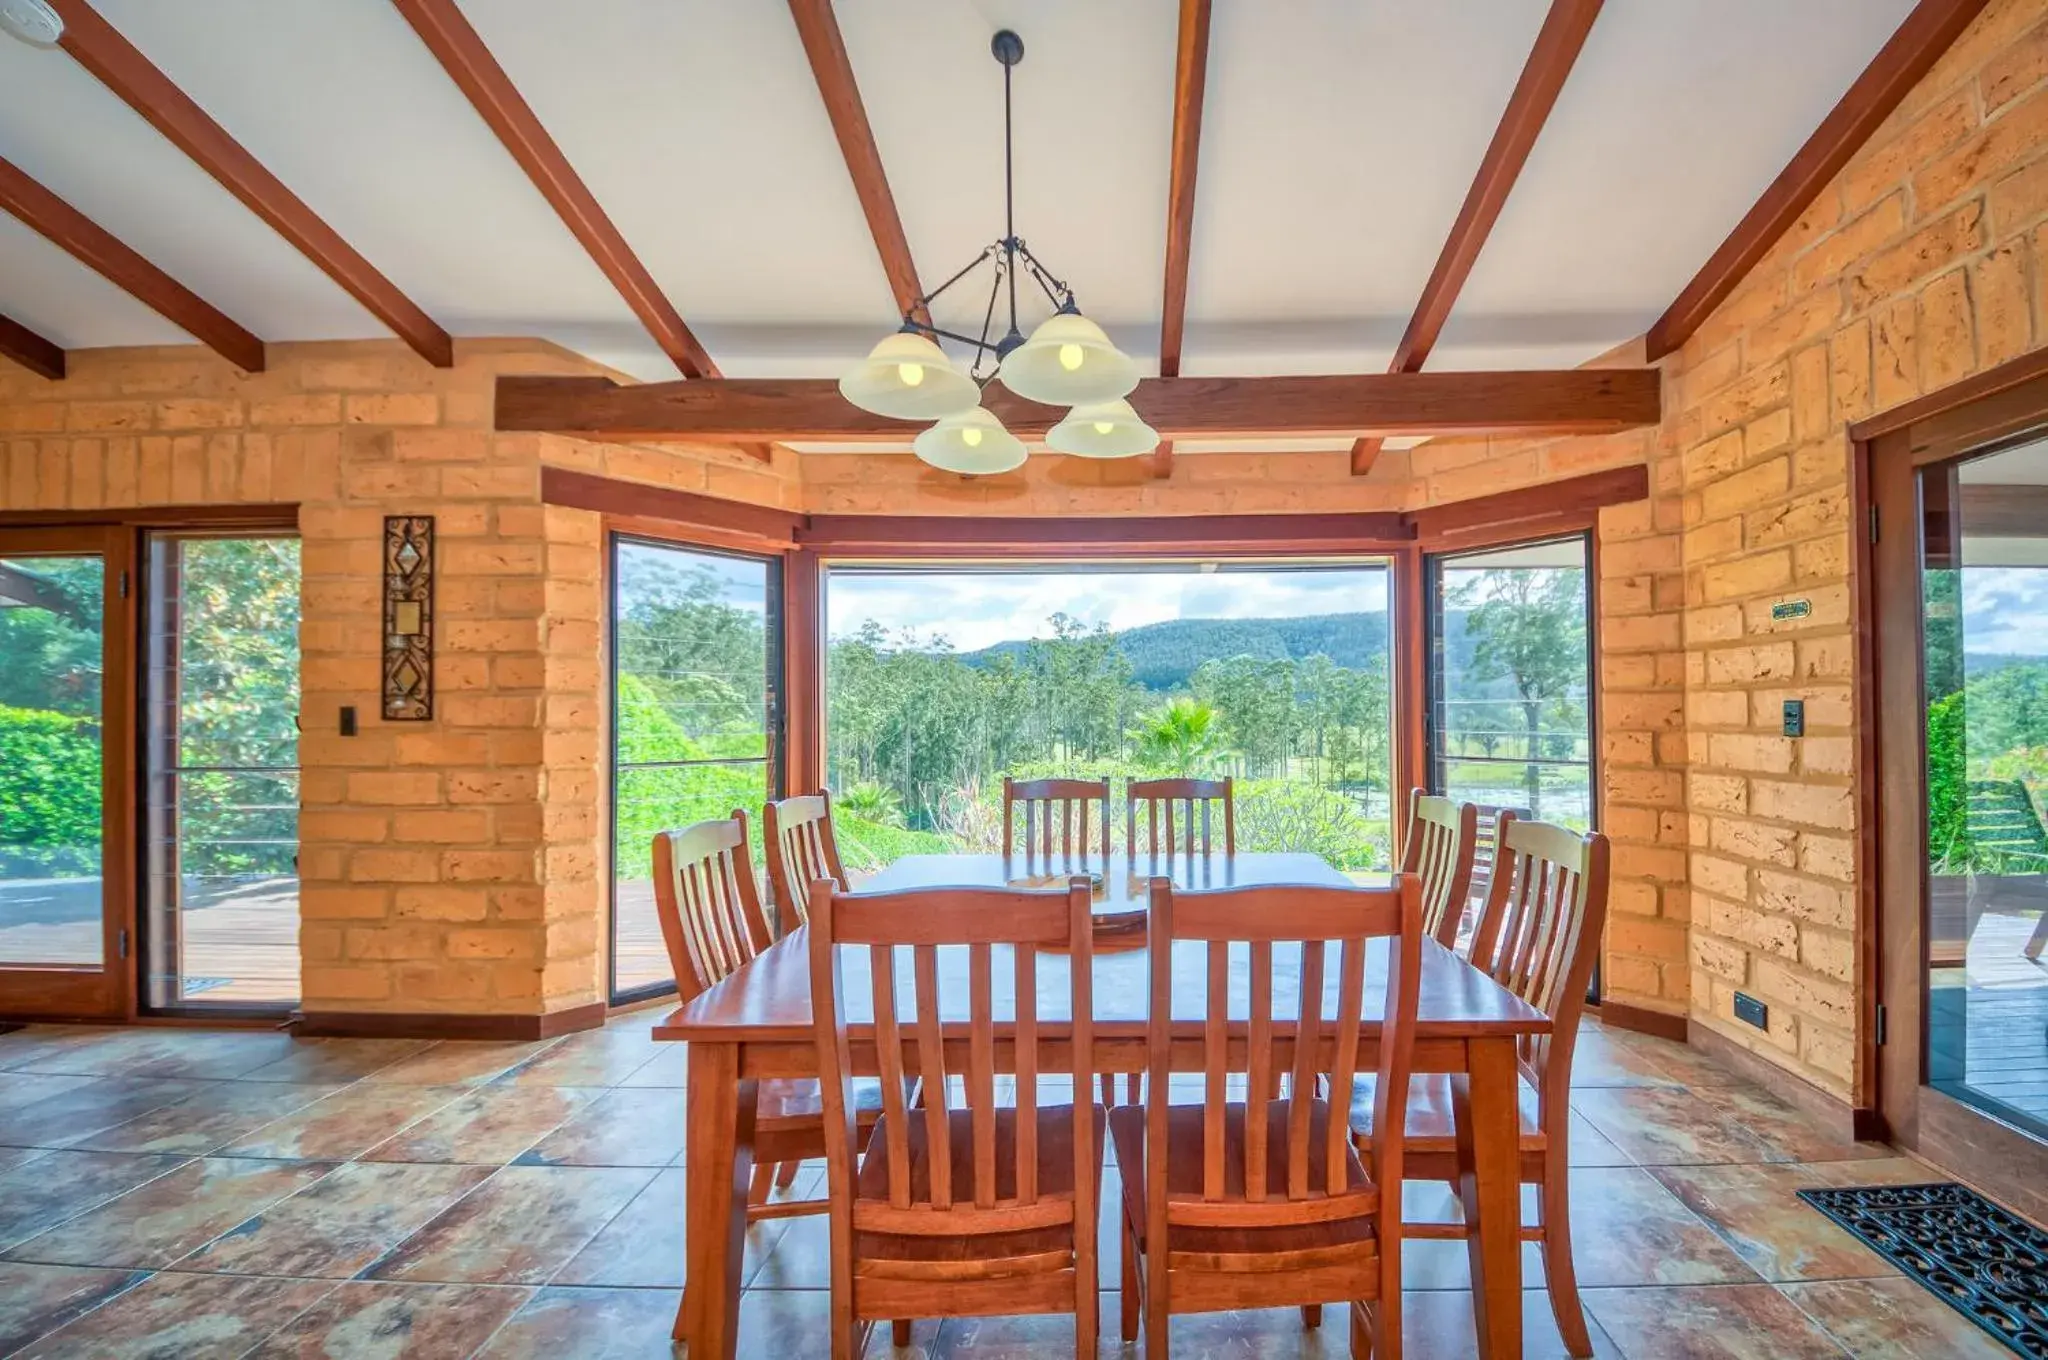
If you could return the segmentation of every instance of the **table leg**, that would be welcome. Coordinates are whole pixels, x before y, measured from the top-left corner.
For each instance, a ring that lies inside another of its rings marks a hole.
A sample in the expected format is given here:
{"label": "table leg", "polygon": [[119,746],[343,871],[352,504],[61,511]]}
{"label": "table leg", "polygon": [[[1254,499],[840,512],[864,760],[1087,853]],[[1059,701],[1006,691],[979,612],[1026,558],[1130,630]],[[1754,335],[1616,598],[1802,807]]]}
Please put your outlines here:
{"label": "table leg", "polygon": [[1499,1360],[1515,1360],[1522,1355],[1522,1323],[1517,1071],[1513,1037],[1472,1039],[1468,1044],[1467,1074],[1453,1077],[1461,1198],[1466,1222],[1475,1324],[1481,1355]]}
{"label": "table leg", "polygon": [[739,1078],[739,1045],[691,1041],[687,1082],[685,1291],[673,1336],[687,1343],[691,1360],[735,1360],[749,1183],[751,1179],[757,1083]]}

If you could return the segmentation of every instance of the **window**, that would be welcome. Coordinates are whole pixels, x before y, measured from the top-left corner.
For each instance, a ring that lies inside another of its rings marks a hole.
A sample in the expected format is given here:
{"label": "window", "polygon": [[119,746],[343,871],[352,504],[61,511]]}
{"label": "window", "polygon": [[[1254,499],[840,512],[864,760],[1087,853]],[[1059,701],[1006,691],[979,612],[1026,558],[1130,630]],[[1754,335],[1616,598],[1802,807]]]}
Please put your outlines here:
{"label": "window", "polygon": [[283,536],[203,537],[153,533],[148,539],[145,665],[145,1004],[152,1009],[287,1009],[300,995],[298,868],[299,541]]}
{"label": "window", "polygon": [[[776,560],[728,555],[615,535],[612,566],[613,739],[612,998],[617,1002],[660,993],[674,982],[654,907],[651,848],[654,833],[745,810],[756,823],[764,800],[779,796],[780,564]],[[751,832],[758,857],[761,832],[756,824]]]}
{"label": "window", "polygon": [[1240,851],[1313,851],[1348,871],[1383,871],[1392,865],[1387,565],[1376,560],[1328,564],[1237,562],[842,565],[830,567],[826,595],[826,751],[840,850],[855,874],[907,853],[998,848],[1002,777],[1107,777],[1115,803],[1132,776],[1234,775]]}
{"label": "window", "polygon": [[1586,537],[1431,558],[1431,626],[1429,650],[1431,784],[1435,791],[1487,807],[1502,807],[1584,831],[1594,825],[1589,599]]}

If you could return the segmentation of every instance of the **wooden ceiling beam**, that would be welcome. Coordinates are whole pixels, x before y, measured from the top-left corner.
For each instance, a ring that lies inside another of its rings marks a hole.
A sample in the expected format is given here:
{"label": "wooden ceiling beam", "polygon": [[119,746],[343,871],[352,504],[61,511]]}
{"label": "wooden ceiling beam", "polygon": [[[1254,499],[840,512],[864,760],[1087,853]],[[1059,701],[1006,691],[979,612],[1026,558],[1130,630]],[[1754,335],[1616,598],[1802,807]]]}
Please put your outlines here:
{"label": "wooden ceiling beam", "polygon": [[13,319],[0,314],[0,354],[47,379],[60,380],[66,376],[65,352],[62,348]]}
{"label": "wooden ceiling beam", "polygon": [[587,187],[454,0],[392,0],[393,4],[647,330],[685,378],[718,378],[716,365]]}
{"label": "wooden ceiling beam", "polygon": [[929,324],[929,316],[921,304],[923,290],[873,133],[830,0],[789,0],[790,10],[867,223],[898,311]]}
{"label": "wooden ceiling beam", "polygon": [[50,0],[65,24],[60,44],[65,51],[422,356],[437,367],[453,366],[452,344],[447,334],[242,146],[84,0]]}
{"label": "wooden ceiling beam", "polygon": [[1652,362],[1679,349],[1795,222],[1984,7],[1987,0],[1921,0],[1821,124],[1647,333],[1647,359]]}
{"label": "wooden ceiling beam", "polygon": [[[1553,0],[1513,92],[1390,364],[1389,372],[1421,372],[1558,98],[1601,9],[1602,0]],[[1356,440],[1352,450],[1352,475],[1369,474],[1381,451],[1377,438]]]}
{"label": "wooden ceiling beam", "polygon": [[[1159,363],[1160,377],[1177,378],[1181,370],[1202,116],[1204,111],[1212,0],[1180,0],[1177,46]],[[1152,455],[1151,472],[1156,479],[1170,476],[1173,464],[1173,442],[1163,439]]]}
{"label": "wooden ceiling beam", "polygon": [[[1167,439],[1318,436],[1355,434],[1598,433],[1656,424],[1660,417],[1659,373],[1652,369],[1584,369],[1580,370],[1231,378],[1145,378],[1130,398],[1135,409]],[[497,380],[496,426],[503,431],[546,431],[610,439],[731,441],[908,442],[918,426],[862,412],[840,397],[836,383],[827,379],[742,379],[619,386],[601,378],[556,378],[506,375]],[[1020,399],[996,383],[985,394],[985,406],[1022,439],[1040,438],[1065,412]]]}
{"label": "wooden ceiling beam", "polygon": [[123,290],[246,371],[259,373],[265,368],[263,342],[4,158],[0,158],[0,210],[5,210]]}

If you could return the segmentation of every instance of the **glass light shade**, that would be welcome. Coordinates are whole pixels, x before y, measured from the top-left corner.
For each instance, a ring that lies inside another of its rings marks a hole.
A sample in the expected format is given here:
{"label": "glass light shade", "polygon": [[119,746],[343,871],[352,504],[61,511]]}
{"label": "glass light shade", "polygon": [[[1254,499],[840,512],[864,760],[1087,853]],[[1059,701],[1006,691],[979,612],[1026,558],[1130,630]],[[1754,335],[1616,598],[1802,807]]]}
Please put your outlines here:
{"label": "glass light shade", "polygon": [[1011,471],[1025,463],[1028,454],[1024,444],[1007,430],[993,414],[978,405],[965,412],[948,416],[917,436],[912,447],[919,458],[940,470],[969,475],[985,475]]}
{"label": "glass light shade", "polygon": [[1116,349],[1099,326],[1079,313],[1059,312],[1038,327],[1028,340],[1001,360],[1000,375],[1005,386],[1021,397],[1050,405],[1071,406],[1110,401],[1127,395],[1138,385],[1139,373],[1134,361]]}
{"label": "glass light shade", "polygon": [[906,420],[931,421],[974,408],[980,400],[980,391],[972,379],[958,370],[935,342],[921,334],[905,331],[890,335],[876,345],[869,355],[840,378],[839,391],[850,404],[876,415]]}
{"label": "glass light shade", "polygon": [[1048,447],[1059,452],[1088,458],[1111,459],[1141,455],[1153,451],[1159,443],[1159,434],[1138,416],[1127,400],[1117,400],[1074,407],[1067,416],[1048,431],[1045,441]]}

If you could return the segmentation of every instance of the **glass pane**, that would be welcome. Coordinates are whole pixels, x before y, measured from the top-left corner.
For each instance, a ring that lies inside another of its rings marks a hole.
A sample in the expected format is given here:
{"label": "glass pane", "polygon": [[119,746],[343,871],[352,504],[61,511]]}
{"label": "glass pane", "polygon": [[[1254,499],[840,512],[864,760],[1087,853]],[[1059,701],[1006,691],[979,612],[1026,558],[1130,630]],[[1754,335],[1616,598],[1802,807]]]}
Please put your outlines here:
{"label": "glass pane", "polygon": [[104,964],[102,884],[102,720],[104,564],[98,556],[0,557],[0,754],[0,965],[42,964],[95,967]]}
{"label": "glass pane", "polygon": [[[827,593],[827,751],[839,846],[850,873],[872,870],[905,853],[998,849],[1002,777],[1108,777],[1113,808],[1131,777],[1234,775],[1239,851],[1313,851],[1343,869],[1366,873],[1390,867],[1387,570],[1379,563],[1339,567],[1187,563],[1145,567],[1036,565],[1020,569],[834,568]],[[1112,815],[1112,840],[1122,842],[1122,817]]]}
{"label": "glass pane", "polygon": [[2048,862],[2048,480],[2048,445],[2035,444],[1923,472],[1925,685],[1928,810],[1928,1066],[1931,1085],[2048,1137]]}
{"label": "glass pane", "polygon": [[770,740],[776,625],[771,606],[778,587],[772,563],[620,539],[615,547],[614,706],[613,994],[620,995],[666,984],[674,979],[654,910],[650,843],[655,832],[747,810],[758,861],[760,807],[776,793]]}
{"label": "glass pane", "polygon": [[157,538],[150,540],[147,657],[147,999],[151,1007],[238,1006],[287,1007],[299,997],[297,845],[300,573],[298,540],[287,538]]}

